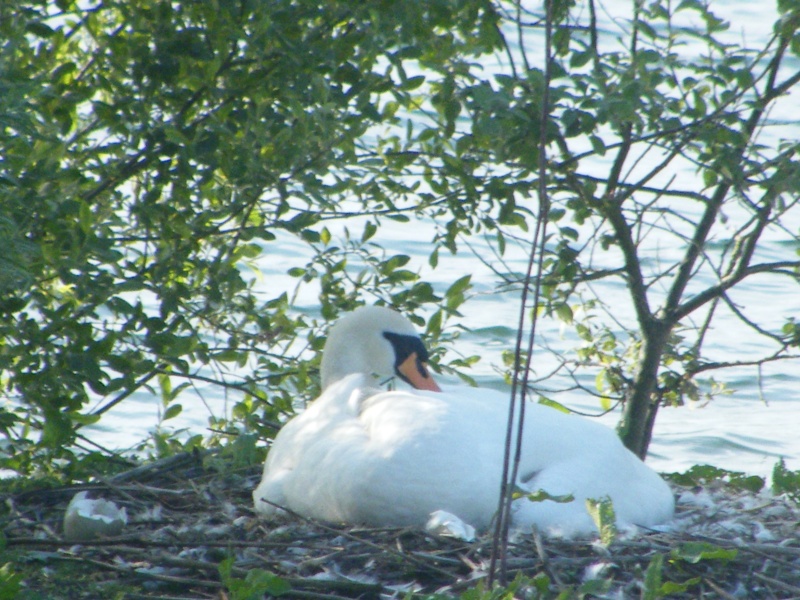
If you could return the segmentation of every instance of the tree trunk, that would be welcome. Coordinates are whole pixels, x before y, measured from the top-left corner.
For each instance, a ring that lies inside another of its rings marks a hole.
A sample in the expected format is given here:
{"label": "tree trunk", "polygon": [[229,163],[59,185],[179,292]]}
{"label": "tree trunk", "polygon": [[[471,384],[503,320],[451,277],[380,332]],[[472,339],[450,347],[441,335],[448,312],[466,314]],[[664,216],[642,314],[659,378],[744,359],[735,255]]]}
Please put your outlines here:
{"label": "tree trunk", "polygon": [[643,335],[643,344],[637,369],[632,386],[628,392],[619,429],[620,436],[624,444],[633,452],[643,460],[645,459],[651,438],[656,416],[659,406],[659,401],[655,394],[659,367],[666,345],[671,326],[661,321],[655,321],[646,327],[642,327]]}

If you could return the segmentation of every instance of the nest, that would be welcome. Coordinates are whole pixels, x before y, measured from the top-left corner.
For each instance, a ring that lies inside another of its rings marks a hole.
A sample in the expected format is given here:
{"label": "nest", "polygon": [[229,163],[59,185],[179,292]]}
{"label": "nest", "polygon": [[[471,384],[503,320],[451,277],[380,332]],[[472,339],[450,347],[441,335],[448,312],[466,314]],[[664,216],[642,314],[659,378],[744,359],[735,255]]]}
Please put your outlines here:
{"label": "nest", "polygon": [[[274,595],[318,599],[398,597],[411,593],[456,596],[473,587],[485,588],[493,552],[489,535],[470,542],[435,536],[416,529],[344,527],[293,519],[275,525],[253,518],[250,495],[260,476],[260,468],[227,469],[209,468],[198,455],[184,454],[131,470],[101,483],[27,492],[5,498],[4,526],[6,550],[3,562],[11,561],[14,572],[22,575],[22,598],[160,598],[168,600],[207,598],[257,598]],[[690,489],[675,487],[679,507],[674,523],[661,532],[622,532],[608,546],[591,539],[569,540],[542,537],[535,532],[518,533],[510,541],[502,575],[518,595],[536,598],[577,597],[620,598],[800,598],[800,511],[783,497],[732,491],[721,485]],[[80,490],[123,506],[131,519],[121,536],[78,543],[64,540],[61,525],[69,500]]]}

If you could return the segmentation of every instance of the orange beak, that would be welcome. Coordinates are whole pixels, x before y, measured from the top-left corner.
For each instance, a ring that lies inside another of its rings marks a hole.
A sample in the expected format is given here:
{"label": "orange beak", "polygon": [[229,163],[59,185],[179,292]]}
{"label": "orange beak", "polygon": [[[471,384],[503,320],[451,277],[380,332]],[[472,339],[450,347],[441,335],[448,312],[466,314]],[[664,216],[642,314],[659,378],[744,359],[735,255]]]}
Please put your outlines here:
{"label": "orange beak", "polygon": [[404,378],[416,389],[440,392],[441,390],[430,374],[425,363],[419,361],[416,353],[411,353],[397,368]]}

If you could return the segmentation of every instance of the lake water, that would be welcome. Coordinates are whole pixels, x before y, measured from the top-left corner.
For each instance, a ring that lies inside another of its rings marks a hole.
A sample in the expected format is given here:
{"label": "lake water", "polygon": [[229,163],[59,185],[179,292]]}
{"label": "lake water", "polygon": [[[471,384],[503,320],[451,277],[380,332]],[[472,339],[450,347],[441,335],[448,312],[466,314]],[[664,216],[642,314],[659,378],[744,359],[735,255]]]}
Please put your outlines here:
{"label": "lake water", "polygon": [[[705,405],[660,409],[648,462],[662,472],[682,471],[695,464],[706,464],[767,476],[778,458],[784,457],[790,469],[800,468],[800,359],[767,364],[760,372],[753,366],[713,374],[736,392]],[[503,386],[498,370],[503,350],[513,349],[520,300],[516,294],[497,292],[498,277],[463,245],[458,256],[440,255],[439,267],[433,272],[426,266],[435,223],[416,223],[409,226],[384,223],[378,242],[391,251],[411,255],[409,269],[418,270],[442,292],[463,274],[473,273],[474,296],[464,305],[462,324],[471,331],[462,335],[458,350],[465,355],[479,354],[482,358],[472,374],[482,386]],[[798,316],[797,282],[760,277],[746,281],[731,295],[736,304],[747,316],[765,327],[778,327],[788,316]],[[161,400],[140,392],[119,405],[88,431],[97,442],[116,447],[132,446],[157,424]],[[740,325],[732,313],[720,311],[704,349],[713,360],[746,360],[768,349],[761,338]],[[742,0],[721,3],[716,12],[732,22],[728,39],[757,47],[772,31],[774,6]],[[311,256],[308,247],[289,239],[270,246],[271,254],[260,262],[266,294],[273,297],[282,290],[293,291],[297,281],[285,274],[290,267],[305,263]],[[209,414],[224,415],[236,399],[211,386],[199,386],[195,400],[185,398],[183,414],[168,423],[170,427],[185,429],[188,434],[204,432]],[[545,319],[538,324],[538,342],[569,356],[579,341],[574,333],[557,322]],[[770,118],[781,127],[764,130],[762,139],[773,142],[777,136],[798,138],[800,131],[791,99],[781,103]],[[614,317],[624,324],[634,322],[624,284],[618,280],[597,285],[605,302],[614,308]],[[788,235],[773,235],[761,251],[759,260],[781,260],[796,257],[797,246],[788,241]],[[554,395],[560,402],[582,412],[596,414],[602,412],[597,400],[585,394],[569,392]],[[601,15],[601,26],[612,32],[616,26],[614,20],[627,14],[631,2],[607,2]],[[316,314],[316,288],[303,288],[298,298],[297,309]],[[547,374],[556,363],[548,352],[537,349],[534,361],[537,375]],[[655,243],[651,249],[653,263],[674,258],[677,249]],[[504,258],[512,269],[522,270],[526,258],[524,249],[511,249]],[[492,256],[487,240],[470,240],[478,256]],[[788,232],[796,234],[800,229],[798,210],[786,220]],[[549,390],[563,387],[566,381],[557,376],[541,385]],[[602,421],[613,427],[619,419],[618,411],[603,415]],[[540,39],[533,35],[527,44],[534,56]],[[580,376],[587,387],[593,387],[594,373]],[[679,176],[691,181],[695,176],[689,166]],[[617,257],[611,253],[603,259],[612,267]],[[713,280],[701,276],[697,283],[701,286]],[[602,173],[604,166],[600,160],[595,167]],[[800,65],[796,60],[789,66],[797,70]]]}

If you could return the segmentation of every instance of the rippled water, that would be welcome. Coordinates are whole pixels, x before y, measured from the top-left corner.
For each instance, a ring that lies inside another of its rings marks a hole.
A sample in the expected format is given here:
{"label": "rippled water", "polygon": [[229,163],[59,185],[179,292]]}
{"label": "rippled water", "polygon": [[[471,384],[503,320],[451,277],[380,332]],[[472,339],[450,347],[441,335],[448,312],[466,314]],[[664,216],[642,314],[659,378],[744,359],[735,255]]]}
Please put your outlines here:
{"label": "rippled water", "polygon": [[[679,471],[701,462],[754,474],[767,475],[778,458],[785,457],[790,468],[800,468],[800,360],[766,365],[760,374],[753,366],[714,374],[737,392],[705,406],[661,409],[648,461],[659,471]],[[513,348],[518,312],[518,298],[512,293],[497,293],[497,277],[469,252],[440,257],[439,267],[431,272],[426,265],[435,226],[429,223],[407,227],[385,224],[377,241],[389,249],[412,256],[410,268],[419,270],[442,291],[460,276],[472,272],[475,296],[463,307],[463,324],[471,330],[462,337],[459,350],[465,355],[480,354],[483,358],[473,373],[482,386],[503,387],[497,371],[502,351]],[[732,297],[746,314],[765,326],[778,326],[787,317],[798,312],[797,285],[788,280],[755,277],[736,289]],[[135,443],[157,423],[160,400],[140,392],[116,408],[92,432],[97,441],[119,447]],[[773,19],[761,3],[742,1],[719,3],[718,13],[732,21],[730,39],[756,45],[770,34]],[[765,349],[762,339],[731,325],[733,316],[721,314],[712,331],[705,351],[716,360],[733,360]],[[309,259],[307,247],[290,239],[280,245],[280,255],[273,254],[277,245],[271,245],[269,258],[260,264],[271,297],[280,289],[292,290],[297,281],[285,275],[287,269]],[[219,389],[201,385],[194,405],[184,401],[184,413],[169,425],[187,429],[192,433],[204,431],[209,414],[224,415],[229,401]],[[542,321],[539,325],[540,341],[567,354],[578,342],[574,335],[555,322]],[[759,260],[778,260],[796,251],[796,246],[777,236],[760,250]],[[583,412],[601,413],[597,400],[574,392],[559,396],[560,401]],[[600,284],[605,302],[627,306],[625,285],[618,281]],[[605,3],[604,26],[613,29],[613,14],[627,15],[629,1]],[[771,116],[774,121],[788,123],[800,134],[792,103],[785,103]],[[316,313],[315,289],[307,289],[300,295],[298,309]],[[535,364],[539,375],[550,371],[553,357],[537,350]],[[651,247],[652,260],[670,258],[670,247]],[[508,255],[511,266],[522,271],[524,252]],[[490,255],[485,241],[473,240],[480,255]],[[601,419],[612,427],[617,422],[619,413],[608,414]],[[787,125],[777,131],[764,134],[787,136]],[[800,218],[787,229],[800,232]],[[619,317],[633,323],[632,313]],[[594,374],[584,382],[592,388]],[[556,388],[561,382],[555,381],[546,383]],[[532,49],[539,42],[531,40]]]}

